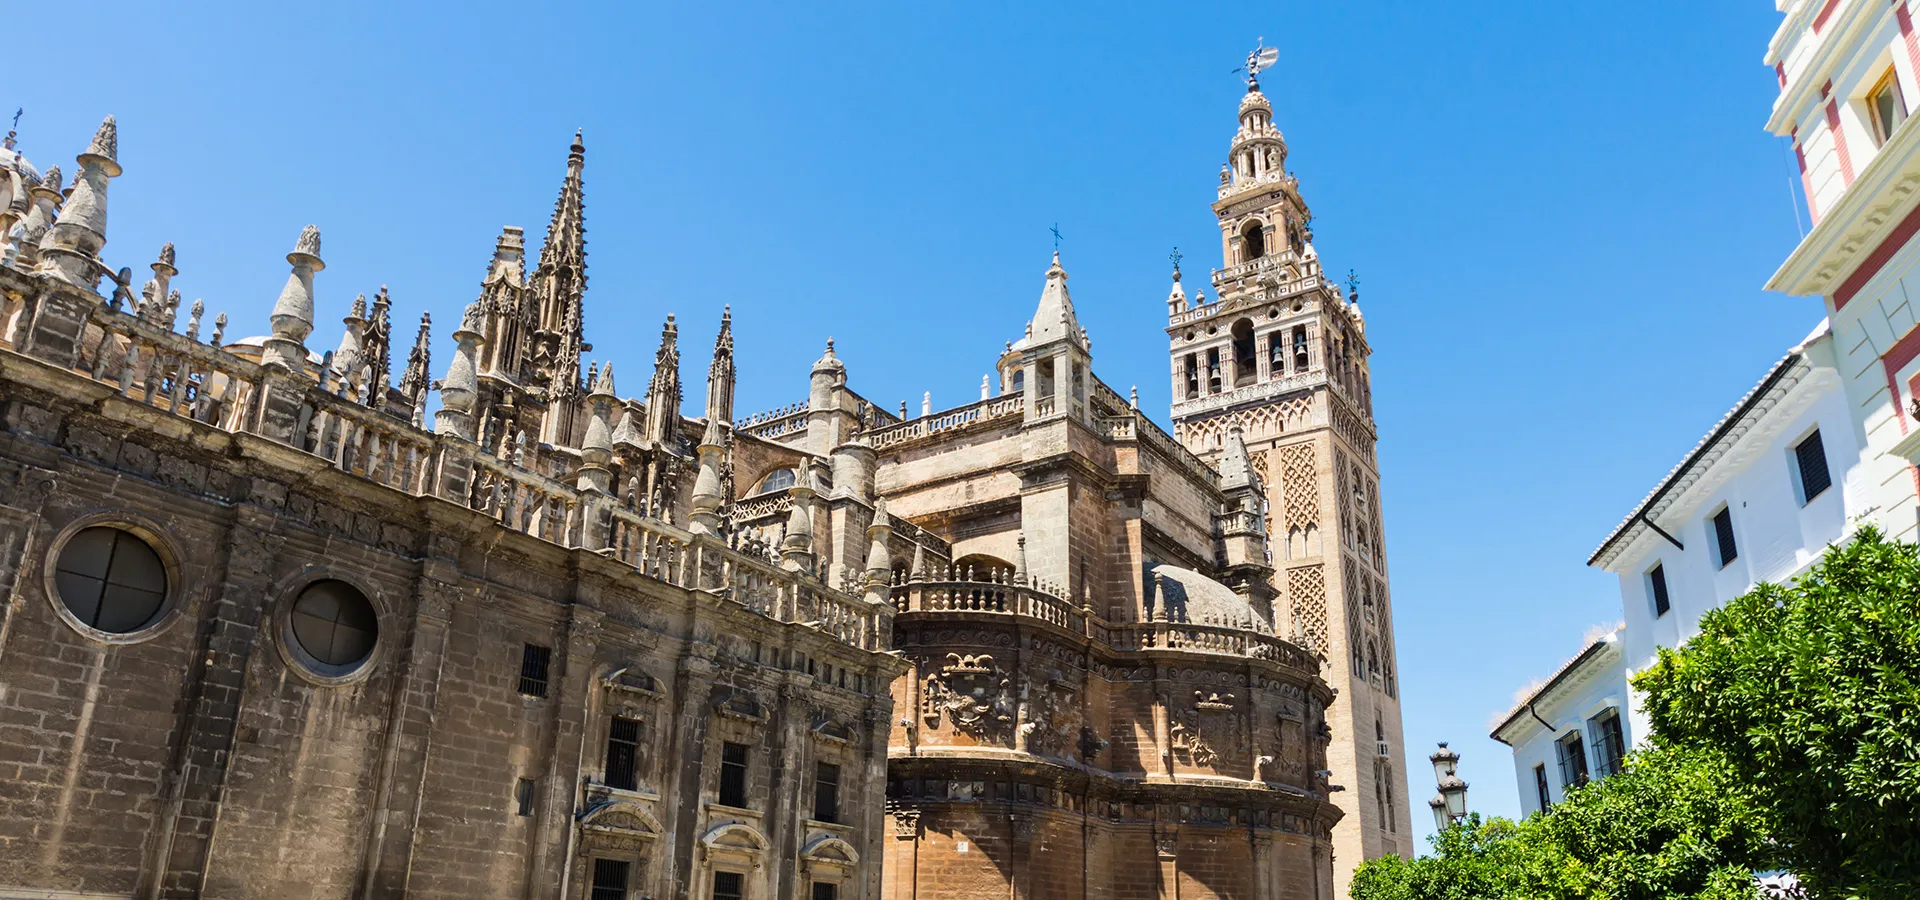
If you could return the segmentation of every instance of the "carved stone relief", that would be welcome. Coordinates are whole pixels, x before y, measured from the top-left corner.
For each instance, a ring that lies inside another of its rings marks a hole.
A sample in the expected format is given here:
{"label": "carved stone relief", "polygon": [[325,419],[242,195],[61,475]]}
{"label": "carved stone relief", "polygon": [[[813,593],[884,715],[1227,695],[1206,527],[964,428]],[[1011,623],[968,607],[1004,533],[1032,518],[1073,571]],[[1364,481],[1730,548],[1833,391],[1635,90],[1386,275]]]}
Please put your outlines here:
{"label": "carved stone relief", "polygon": [[1234,704],[1234,694],[1194,690],[1192,705],[1172,711],[1169,735],[1175,754],[1191,765],[1201,767],[1215,767],[1237,752],[1239,726]]}
{"label": "carved stone relief", "polygon": [[997,667],[991,655],[950,653],[947,657],[948,663],[926,677],[924,687],[924,718],[929,729],[938,728],[944,717],[958,731],[984,743],[1011,744],[1015,722],[1015,704],[1009,677]]}

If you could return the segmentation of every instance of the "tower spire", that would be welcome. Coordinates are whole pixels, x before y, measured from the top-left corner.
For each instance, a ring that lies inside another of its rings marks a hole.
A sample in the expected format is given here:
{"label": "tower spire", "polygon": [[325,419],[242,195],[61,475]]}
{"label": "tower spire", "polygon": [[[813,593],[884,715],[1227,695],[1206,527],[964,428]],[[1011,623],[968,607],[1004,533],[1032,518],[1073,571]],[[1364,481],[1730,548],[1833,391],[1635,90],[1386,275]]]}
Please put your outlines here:
{"label": "tower spire", "polygon": [[669,313],[662,329],[660,346],[657,352],[655,370],[647,392],[646,425],[643,437],[654,444],[672,449],[677,445],[680,417],[680,407],[683,397],[679,373],[679,352],[677,346],[677,325],[673,315]]}
{"label": "tower spire", "polygon": [[709,371],[706,416],[710,422],[731,422],[736,374],[730,309],[730,305],[724,309]]}
{"label": "tower spire", "polygon": [[580,360],[583,349],[583,297],[587,282],[583,184],[584,150],[581,133],[577,131],[569,151],[567,170],[544,241],[534,279],[539,308],[540,357],[554,394],[567,398],[577,394],[580,387]]}

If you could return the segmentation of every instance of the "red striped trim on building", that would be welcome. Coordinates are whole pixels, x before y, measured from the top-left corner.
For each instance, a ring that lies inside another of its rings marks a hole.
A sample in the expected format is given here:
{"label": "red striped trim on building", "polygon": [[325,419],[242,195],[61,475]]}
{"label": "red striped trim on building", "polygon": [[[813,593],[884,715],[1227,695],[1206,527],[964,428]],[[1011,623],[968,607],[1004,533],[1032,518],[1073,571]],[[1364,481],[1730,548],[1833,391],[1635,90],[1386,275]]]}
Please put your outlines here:
{"label": "red striped trim on building", "polygon": [[1815,203],[1812,193],[1810,179],[1803,147],[1797,141],[1794,145],[1794,152],[1797,161],[1803,188],[1802,194],[1808,206],[1811,220],[1816,225],[1820,218],[1820,212]]}
{"label": "red striped trim on building", "polygon": [[1895,13],[1899,31],[1903,39],[1914,75],[1920,78],[1920,37],[1916,35],[1906,0],[1895,0]]}
{"label": "red striped trim on building", "polygon": [[1828,124],[1843,177],[1843,185],[1850,187],[1855,177],[1840,118],[1837,99],[1829,99],[1825,111]]}
{"label": "red striped trim on building", "polygon": [[1812,23],[1812,30],[1817,34],[1822,30],[1838,6],[1839,0],[1827,0]]}
{"label": "red striped trim on building", "polygon": [[1843,308],[1886,264],[1920,229],[1920,206],[1916,206],[1897,224],[1895,228],[1832,293],[1835,311]]}
{"label": "red striped trim on building", "polygon": [[1778,79],[1779,87],[1784,90],[1787,85],[1787,77],[1784,68],[1784,63],[1780,62],[1775,64],[1775,69]]}

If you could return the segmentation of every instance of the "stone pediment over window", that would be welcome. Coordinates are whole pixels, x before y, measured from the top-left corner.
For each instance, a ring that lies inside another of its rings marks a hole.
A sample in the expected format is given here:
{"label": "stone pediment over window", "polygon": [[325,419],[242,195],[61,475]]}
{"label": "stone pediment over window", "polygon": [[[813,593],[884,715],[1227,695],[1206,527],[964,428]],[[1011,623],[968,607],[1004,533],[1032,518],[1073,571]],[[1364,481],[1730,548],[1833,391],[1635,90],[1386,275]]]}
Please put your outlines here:
{"label": "stone pediment over window", "polygon": [[614,851],[641,852],[665,833],[664,829],[645,804],[625,799],[616,799],[595,804],[580,815],[582,845],[586,851],[601,853]]}
{"label": "stone pediment over window", "polygon": [[816,736],[847,743],[852,743],[856,737],[852,728],[835,718],[827,717],[814,726],[813,731]]}
{"label": "stone pediment over window", "polygon": [[744,823],[732,822],[715,826],[700,837],[700,849],[710,863],[729,863],[756,868],[761,865],[768,842],[759,831]]}
{"label": "stone pediment over window", "polygon": [[850,843],[838,836],[822,835],[815,838],[802,849],[800,856],[806,874],[811,877],[830,876],[845,876],[859,865],[859,855]]}
{"label": "stone pediment over window", "polygon": [[715,710],[722,715],[759,722],[766,721],[766,715],[760,702],[751,692],[734,689],[728,695],[716,702]]}
{"label": "stone pediment over window", "polygon": [[658,697],[661,693],[658,681],[644,671],[629,667],[623,667],[612,672],[604,679],[605,686],[612,689],[649,695]]}

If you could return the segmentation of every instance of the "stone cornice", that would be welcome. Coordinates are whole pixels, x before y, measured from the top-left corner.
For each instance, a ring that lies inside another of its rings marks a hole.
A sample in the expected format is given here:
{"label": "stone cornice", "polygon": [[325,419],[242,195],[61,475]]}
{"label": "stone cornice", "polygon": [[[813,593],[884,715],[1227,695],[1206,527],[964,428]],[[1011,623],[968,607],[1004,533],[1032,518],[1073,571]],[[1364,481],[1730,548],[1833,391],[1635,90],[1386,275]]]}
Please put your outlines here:
{"label": "stone cornice", "polygon": [[1842,195],[1839,202],[1824,215],[1767,282],[1766,289],[1798,296],[1831,294],[1889,234],[1913,206],[1914,194],[1920,187],[1920,131],[1910,121],[1897,130]]}

